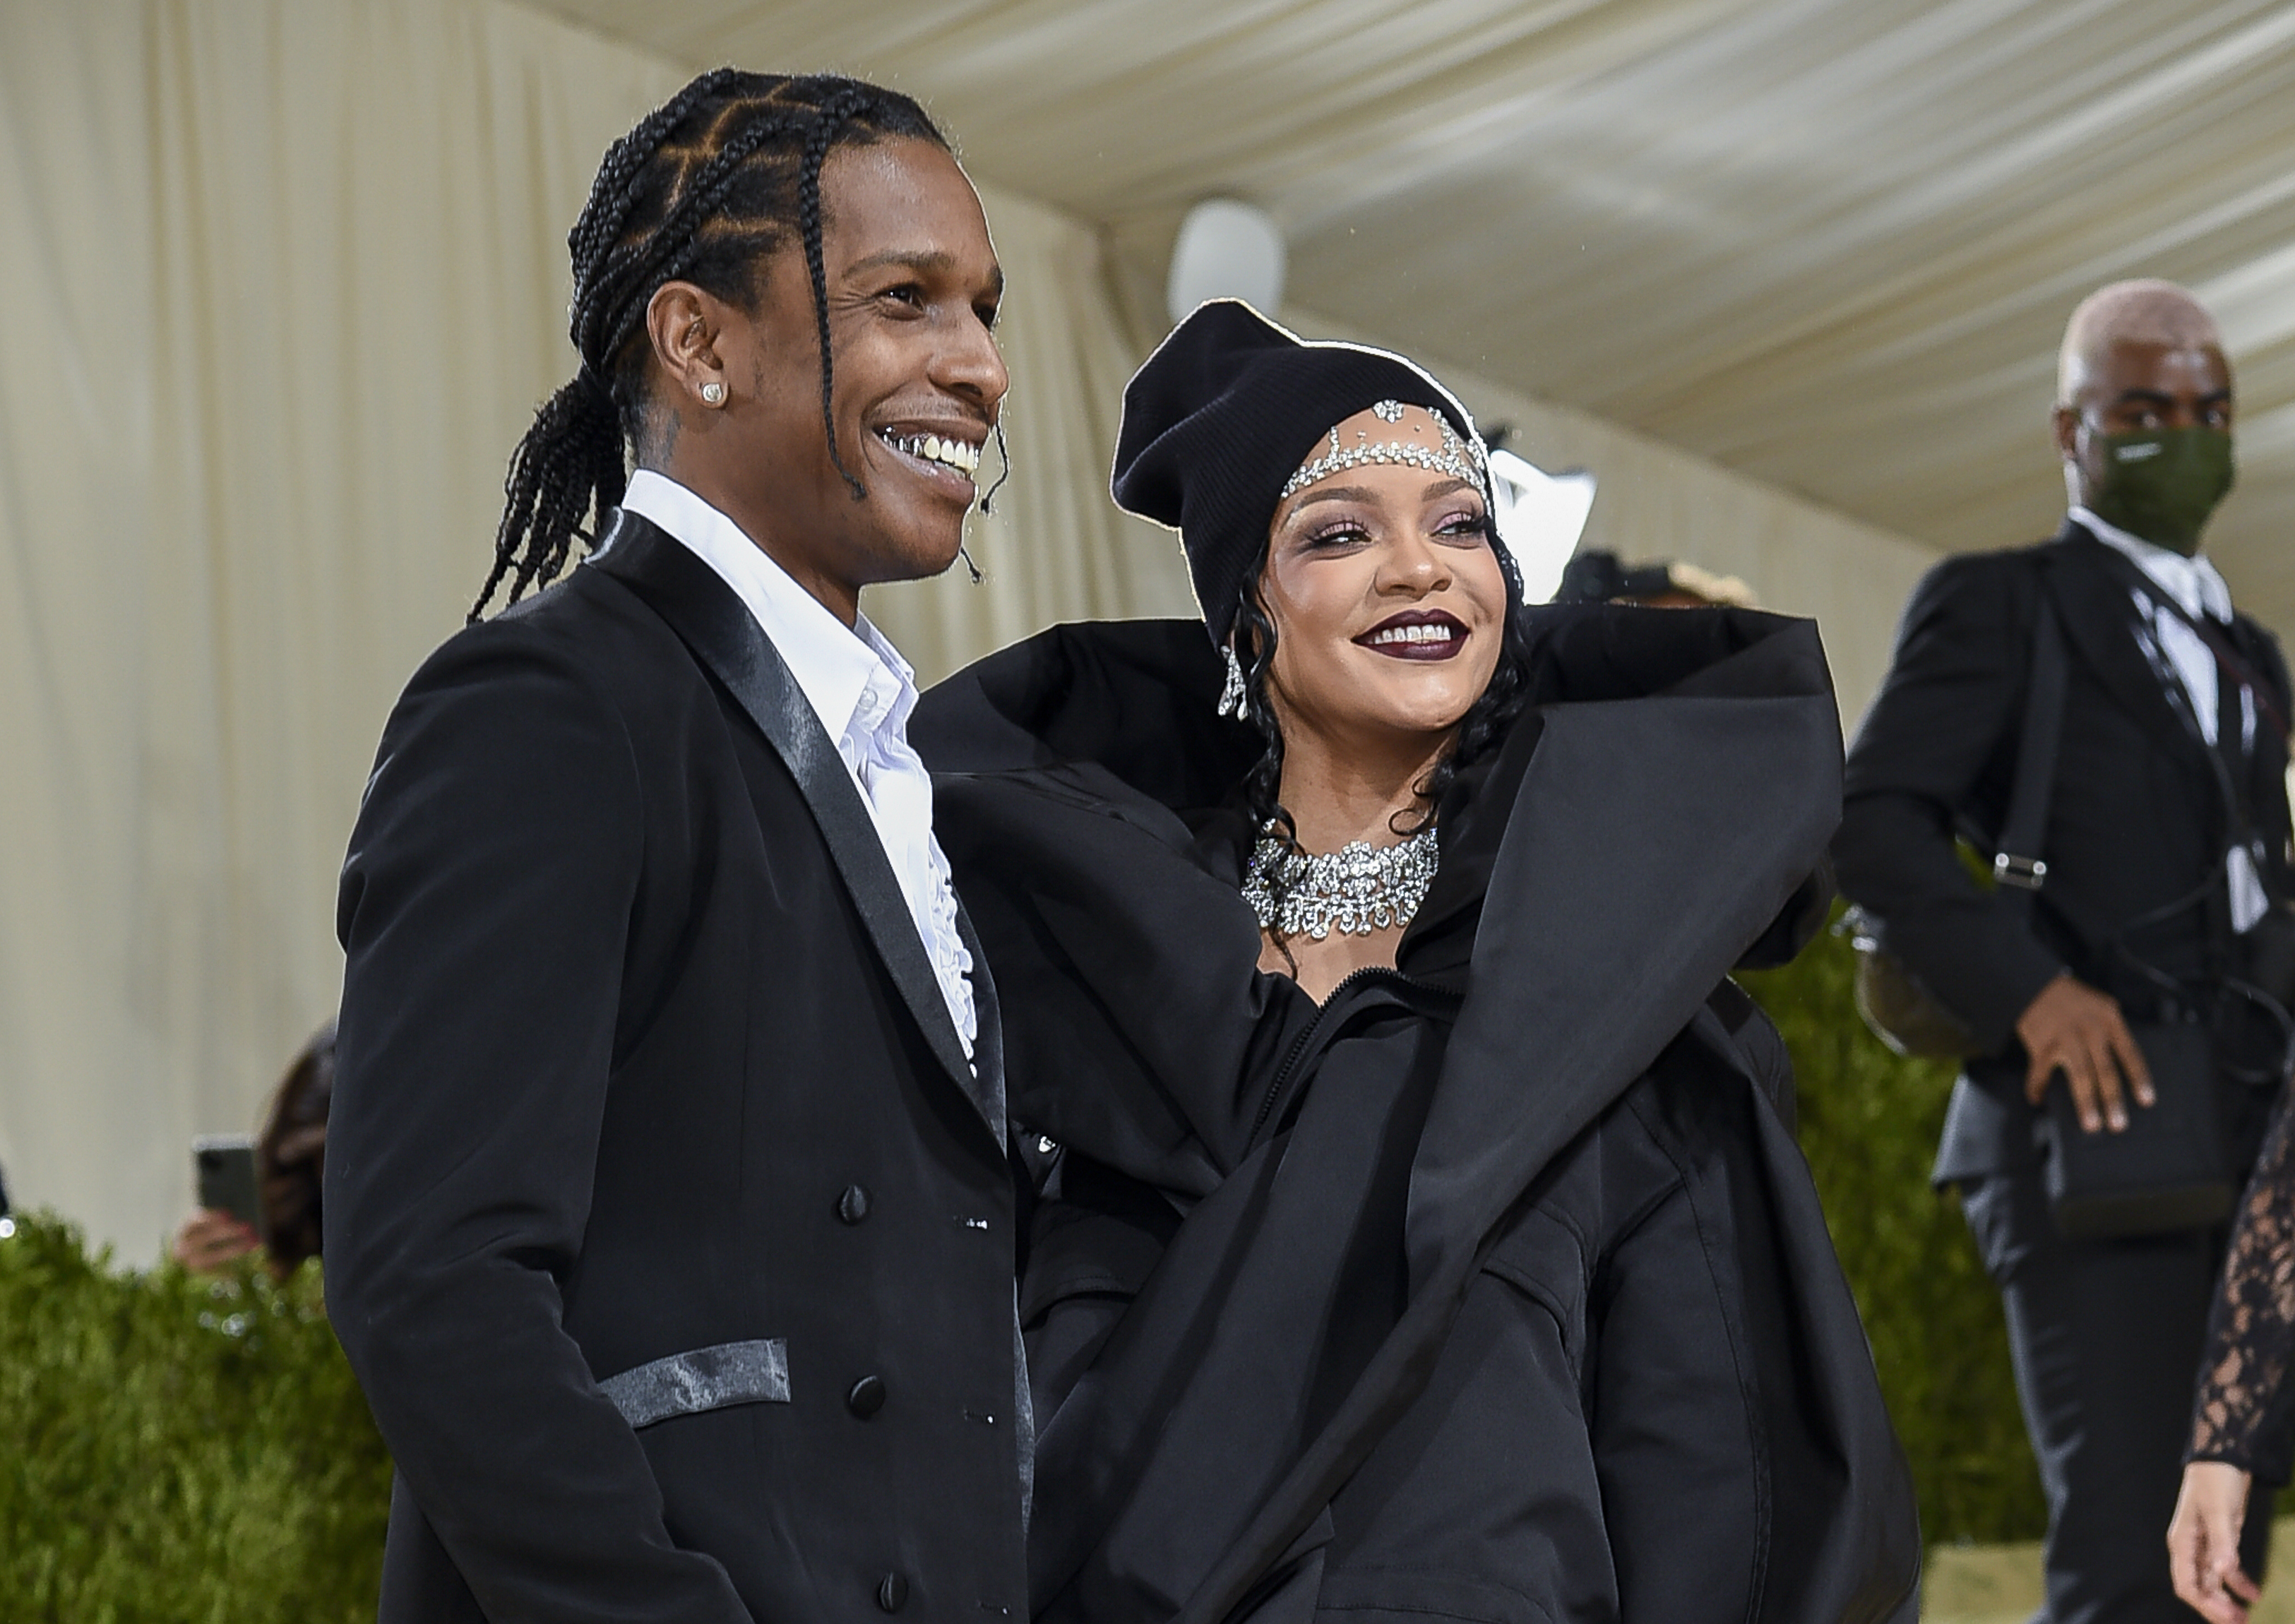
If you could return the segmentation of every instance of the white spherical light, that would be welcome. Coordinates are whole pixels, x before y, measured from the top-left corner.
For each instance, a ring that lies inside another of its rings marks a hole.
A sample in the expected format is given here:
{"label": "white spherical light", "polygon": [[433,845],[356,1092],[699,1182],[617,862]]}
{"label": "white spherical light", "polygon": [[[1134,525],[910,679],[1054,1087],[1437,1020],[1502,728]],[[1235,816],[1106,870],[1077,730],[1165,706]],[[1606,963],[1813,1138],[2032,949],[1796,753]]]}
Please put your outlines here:
{"label": "white spherical light", "polygon": [[1173,249],[1167,282],[1167,309],[1173,322],[1182,320],[1206,298],[1239,298],[1271,317],[1279,308],[1286,264],[1281,233],[1266,211],[1234,200],[1219,199],[1197,204],[1185,218]]}

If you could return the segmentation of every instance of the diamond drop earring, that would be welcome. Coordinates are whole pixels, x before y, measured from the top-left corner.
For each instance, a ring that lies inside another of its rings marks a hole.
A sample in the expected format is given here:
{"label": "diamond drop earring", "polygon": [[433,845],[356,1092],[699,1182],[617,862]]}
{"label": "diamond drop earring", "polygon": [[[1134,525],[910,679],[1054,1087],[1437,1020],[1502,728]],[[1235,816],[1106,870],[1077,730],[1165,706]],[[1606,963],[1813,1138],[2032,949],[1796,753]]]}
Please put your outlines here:
{"label": "diamond drop earring", "polygon": [[1225,685],[1217,706],[1217,714],[1221,716],[1233,715],[1239,719],[1244,716],[1246,693],[1245,676],[1234,647],[1230,644],[1224,647],[1227,673]]}

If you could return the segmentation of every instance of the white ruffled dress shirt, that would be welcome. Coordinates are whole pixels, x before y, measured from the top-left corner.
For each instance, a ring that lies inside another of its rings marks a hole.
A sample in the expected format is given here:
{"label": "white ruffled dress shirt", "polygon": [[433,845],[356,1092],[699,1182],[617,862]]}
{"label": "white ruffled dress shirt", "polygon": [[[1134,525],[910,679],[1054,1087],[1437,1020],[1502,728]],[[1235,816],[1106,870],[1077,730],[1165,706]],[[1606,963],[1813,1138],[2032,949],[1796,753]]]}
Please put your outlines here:
{"label": "white ruffled dress shirt", "polygon": [[[2228,626],[2234,615],[2228,585],[2211,562],[2152,543],[2103,520],[2082,505],[2070,507],[2070,518],[2133,562],[2160,591],[2194,619],[2205,617]],[[2132,589],[2146,655],[2163,681],[2178,683],[2206,742],[2213,747],[2219,736],[2217,664],[2205,641],[2183,619],[2138,589]],[[2260,918],[2269,904],[2251,853],[2234,845],[2226,859],[2234,929],[2243,933]],[[2253,694],[2242,687],[2240,726],[2242,749],[2253,749],[2258,722]]]}
{"label": "white ruffled dress shirt", "polygon": [[932,785],[928,772],[905,737],[906,723],[919,698],[912,668],[862,615],[849,628],[796,582],[722,512],[684,486],[650,469],[633,473],[621,506],[655,524],[698,556],[741,600],[775,648],[822,725],[862,796],[922,941],[966,1055],[971,1057],[977,1036],[977,1015],[971,979],[972,959],[960,937],[949,866],[932,832]]}

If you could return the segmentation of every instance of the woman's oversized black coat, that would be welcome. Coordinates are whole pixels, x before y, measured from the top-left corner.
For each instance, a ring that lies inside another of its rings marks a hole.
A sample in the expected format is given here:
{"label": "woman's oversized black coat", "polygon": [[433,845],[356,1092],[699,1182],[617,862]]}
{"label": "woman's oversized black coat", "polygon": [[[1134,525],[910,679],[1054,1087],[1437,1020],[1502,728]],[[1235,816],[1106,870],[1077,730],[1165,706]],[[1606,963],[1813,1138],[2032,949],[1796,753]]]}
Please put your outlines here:
{"label": "woman's oversized black coat", "polygon": [[1198,624],[1137,623],[1060,627],[971,667],[927,696],[912,731],[938,778],[937,828],[1002,989],[1009,1096],[1041,1182],[1021,1287],[1040,1435],[1030,1561],[1033,1611],[1056,1624],[1254,1624],[1768,1620],[1810,1624],[1914,1618],[1920,1546],[1908,1481],[1788,1117],[1792,1086],[1775,1033],[1726,975],[1747,957],[1806,935],[1839,796],[1840,740],[1829,680],[1812,626],[1752,613],[1533,609],[1537,702],[1442,804],[1441,874],[1387,971],[1352,976],[1319,1008],[1287,979],[1257,973],[1258,931],[1237,889],[1246,831],[1229,805],[1257,739],[1213,714],[1221,672]]}

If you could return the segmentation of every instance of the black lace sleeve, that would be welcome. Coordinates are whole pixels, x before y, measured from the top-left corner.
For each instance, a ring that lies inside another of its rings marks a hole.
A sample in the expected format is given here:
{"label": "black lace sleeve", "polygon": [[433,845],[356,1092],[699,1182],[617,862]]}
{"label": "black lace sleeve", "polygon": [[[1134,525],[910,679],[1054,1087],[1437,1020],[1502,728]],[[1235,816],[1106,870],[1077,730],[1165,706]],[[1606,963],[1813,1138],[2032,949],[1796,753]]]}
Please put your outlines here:
{"label": "black lace sleeve", "polygon": [[2221,1287],[2211,1310],[2207,1353],[2201,1367],[2188,1459],[2225,1461],[2275,1483],[2287,1478],[2289,1365],[2295,1353],[2295,1110],[2283,1092],[2240,1210]]}

